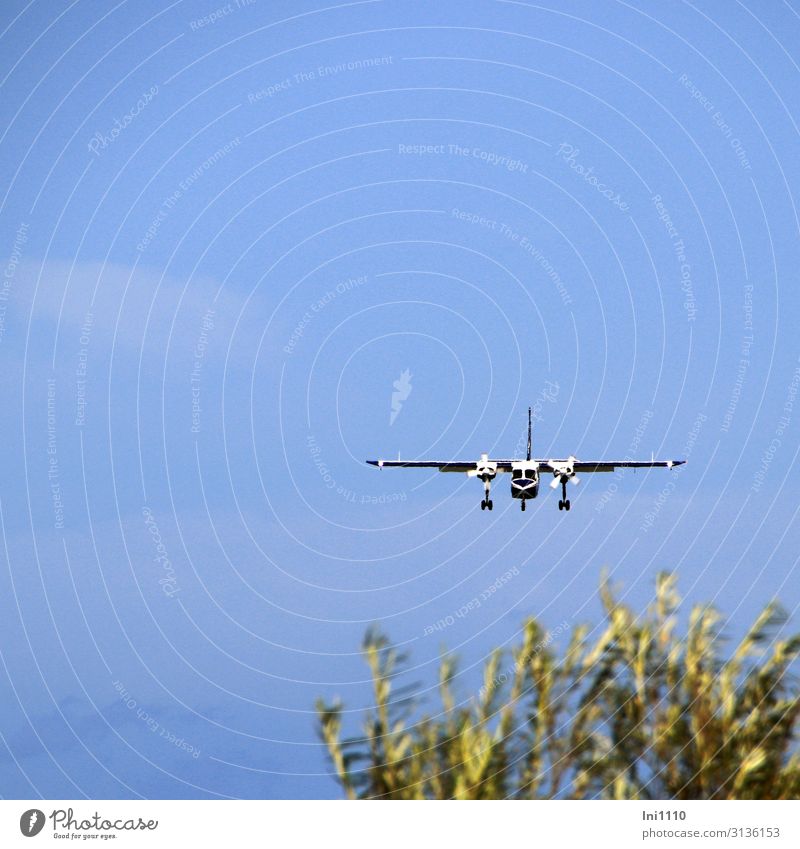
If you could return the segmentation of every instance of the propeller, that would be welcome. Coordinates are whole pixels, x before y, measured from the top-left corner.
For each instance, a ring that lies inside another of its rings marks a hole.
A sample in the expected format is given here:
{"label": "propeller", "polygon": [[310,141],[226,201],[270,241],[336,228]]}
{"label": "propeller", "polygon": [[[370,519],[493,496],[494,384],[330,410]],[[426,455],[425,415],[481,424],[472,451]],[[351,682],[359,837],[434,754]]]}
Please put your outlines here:
{"label": "propeller", "polygon": [[468,470],[466,474],[470,477],[478,477],[484,481],[493,479],[496,475],[497,471],[497,463],[488,460],[488,454],[484,453],[476,463],[475,469]]}
{"label": "propeller", "polygon": [[554,479],[550,484],[551,488],[555,489],[562,483],[568,481],[576,485],[580,482],[580,479],[575,475],[574,464],[576,460],[575,456],[571,456],[564,462],[560,463],[550,462],[549,464],[553,470]]}

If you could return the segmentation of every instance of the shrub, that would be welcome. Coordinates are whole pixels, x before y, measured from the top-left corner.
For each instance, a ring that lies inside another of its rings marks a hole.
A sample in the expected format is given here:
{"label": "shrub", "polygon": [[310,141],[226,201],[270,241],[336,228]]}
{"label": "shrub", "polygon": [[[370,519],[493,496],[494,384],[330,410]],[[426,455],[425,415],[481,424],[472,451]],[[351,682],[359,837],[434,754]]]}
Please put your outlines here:
{"label": "shrub", "polygon": [[787,618],[776,603],[768,605],[727,659],[719,657],[725,641],[719,632],[720,616],[710,605],[692,609],[685,638],[676,635],[678,599],[674,576],[662,573],[657,579],[655,602],[641,618],[615,599],[604,579],[600,591],[607,622],[598,640],[590,645],[587,626],[575,627],[562,654],[533,617],[524,622],[521,641],[505,664],[505,653],[496,650],[484,666],[484,685],[475,696],[457,705],[452,686],[457,665],[450,655],[442,659],[439,672],[440,713],[420,718],[415,700],[394,685],[403,659],[379,631],[369,631],[362,646],[373,679],[375,707],[365,718],[363,735],[342,740],[342,704],[318,702],[319,724],[337,779],[349,798],[443,799],[554,798],[673,799],[795,799],[800,792],[800,763],[795,740],[800,699],[789,668],[800,650],[800,635],[778,640],[777,631]]}

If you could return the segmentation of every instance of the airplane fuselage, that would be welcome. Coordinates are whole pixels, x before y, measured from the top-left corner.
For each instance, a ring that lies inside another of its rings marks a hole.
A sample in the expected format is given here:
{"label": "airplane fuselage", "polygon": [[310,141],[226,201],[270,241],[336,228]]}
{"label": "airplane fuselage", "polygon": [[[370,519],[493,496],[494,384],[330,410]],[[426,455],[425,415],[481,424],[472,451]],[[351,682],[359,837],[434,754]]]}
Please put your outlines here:
{"label": "airplane fuselage", "polygon": [[539,471],[533,466],[527,465],[512,469],[511,492],[513,498],[522,499],[531,499],[537,497],[539,488]]}

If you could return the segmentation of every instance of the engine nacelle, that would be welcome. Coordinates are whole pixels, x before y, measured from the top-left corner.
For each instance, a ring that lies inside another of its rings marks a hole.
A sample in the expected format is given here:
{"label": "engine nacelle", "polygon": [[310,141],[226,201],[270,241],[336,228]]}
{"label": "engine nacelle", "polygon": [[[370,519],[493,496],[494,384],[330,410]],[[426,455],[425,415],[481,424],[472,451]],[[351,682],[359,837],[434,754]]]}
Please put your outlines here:
{"label": "engine nacelle", "polygon": [[575,475],[574,465],[576,458],[571,456],[564,462],[560,463],[550,462],[549,464],[553,470],[554,479],[549,486],[554,489],[568,481],[577,485],[580,479]]}

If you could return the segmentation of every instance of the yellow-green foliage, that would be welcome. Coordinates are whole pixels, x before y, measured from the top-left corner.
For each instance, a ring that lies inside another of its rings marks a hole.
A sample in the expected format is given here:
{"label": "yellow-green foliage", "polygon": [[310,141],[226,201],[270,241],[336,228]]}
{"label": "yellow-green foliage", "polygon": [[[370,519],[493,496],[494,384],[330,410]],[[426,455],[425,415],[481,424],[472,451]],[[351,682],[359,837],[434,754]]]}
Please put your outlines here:
{"label": "yellow-green foliage", "polygon": [[779,641],[774,634],[785,618],[777,605],[769,604],[727,660],[721,659],[720,617],[710,606],[693,609],[685,638],[675,635],[678,600],[673,575],[658,576],[655,603],[641,618],[615,600],[605,580],[600,588],[607,621],[597,642],[588,643],[586,626],[572,628],[570,643],[559,655],[552,641],[533,618],[524,623],[522,641],[509,658],[497,650],[485,664],[483,688],[472,699],[459,703],[453,691],[455,659],[442,658],[439,685],[441,712],[417,720],[413,703],[393,686],[401,659],[382,635],[368,632],[363,648],[374,682],[375,709],[365,719],[363,737],[341,739],[341,704],[318,704],[320,726],[337,778],[350,798],[444,799],[553,798],[680,799],[784,799],[800,797],[800,763],[795,738],[800,699],[789,668],[800,650],[800,635]]}

